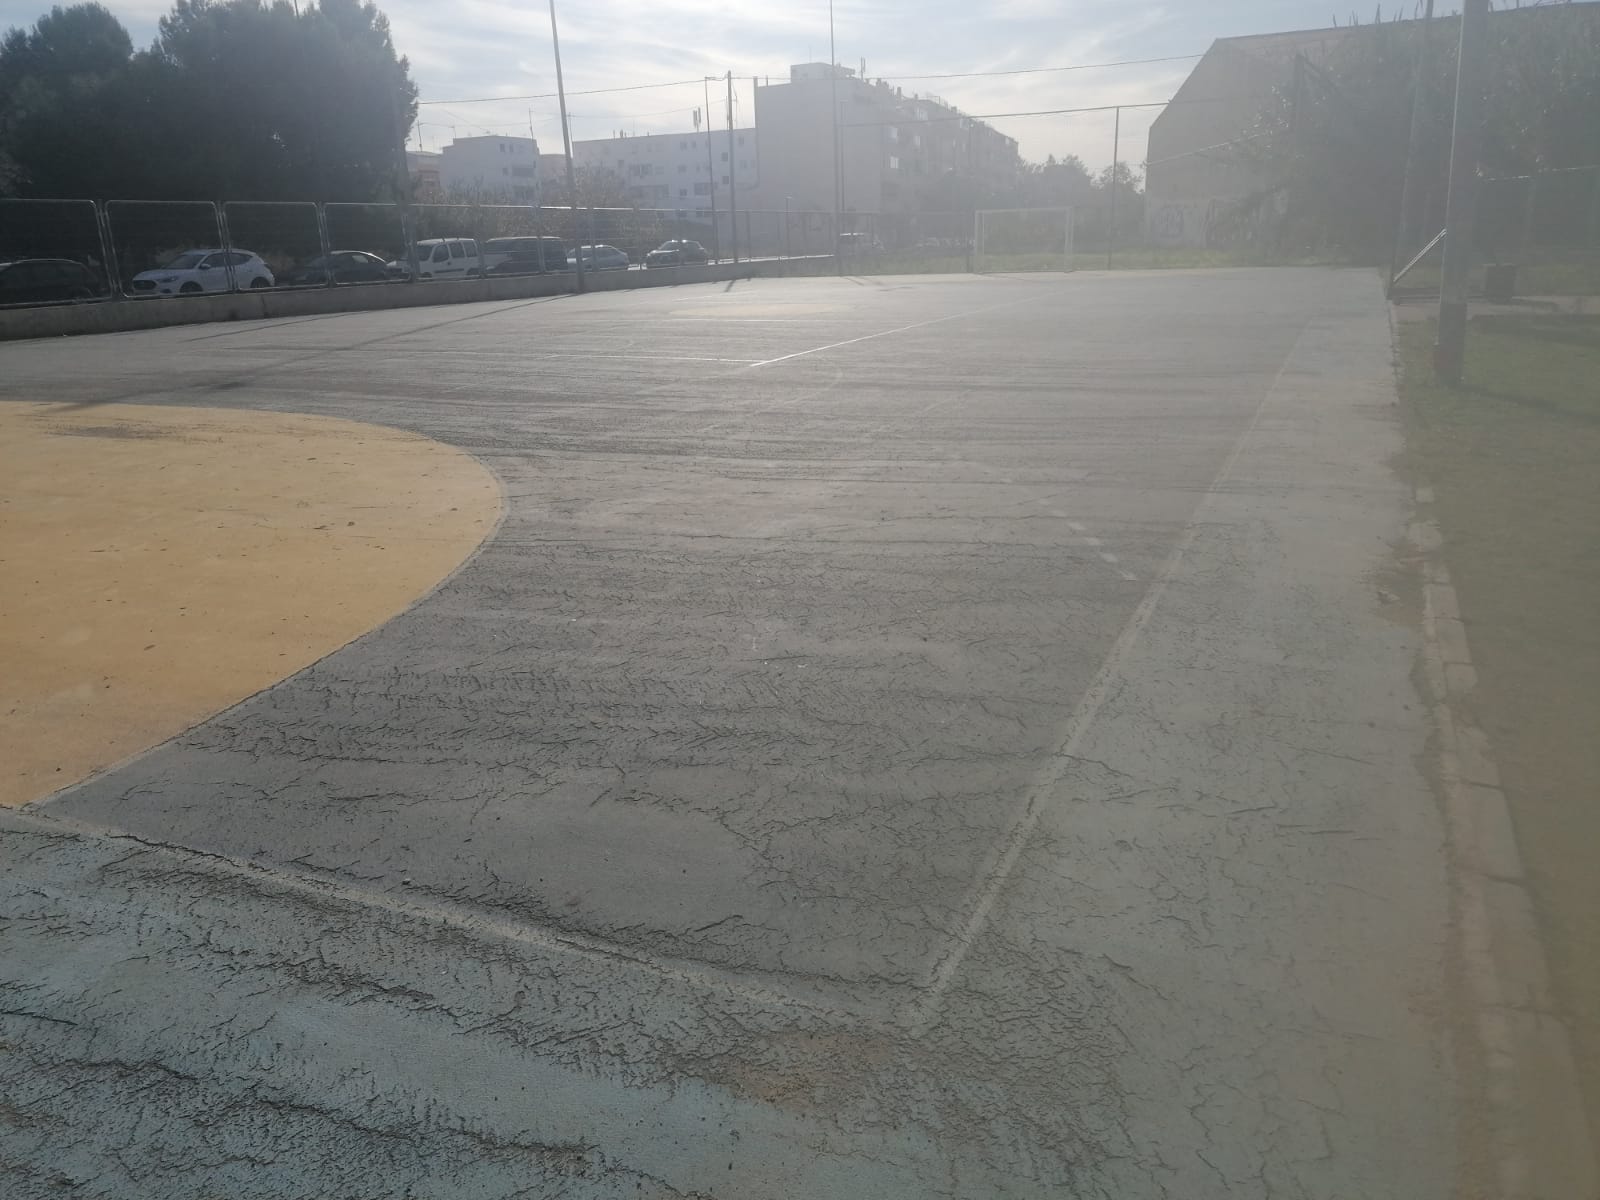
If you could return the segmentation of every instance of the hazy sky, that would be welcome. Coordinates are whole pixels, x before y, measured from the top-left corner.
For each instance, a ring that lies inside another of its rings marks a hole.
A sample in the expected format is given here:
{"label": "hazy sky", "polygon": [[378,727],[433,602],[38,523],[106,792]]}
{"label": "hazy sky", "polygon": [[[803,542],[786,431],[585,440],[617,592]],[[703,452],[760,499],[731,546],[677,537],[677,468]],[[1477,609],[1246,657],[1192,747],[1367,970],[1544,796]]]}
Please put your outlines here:
{"label": "hazy sky", "polygon": [[[935,94],[974,114],[1166,100],[1187,75],[1188,62],[1031,75],[929,80],[913,76],[1106,62],[1201,53],[1219,36],[1324,26],[1349,19],[1353,0],[836,0],[838,61],[900,84],[907,90]],[[566,83],[571,91],[689,79],[735,72],[740,125],[752,119],[750,77],[784,77],[790,64],[828,59],[828,5],[822,0],[558,0]],[[547,0],[390,0],[379,5],[390,17],[398,49],[409,57],[424,101],[554,92]],[[702,104],[702,86],[694,85],[571,98],[574,137],[602,137],[619,128],[641,133],[692,128],[692,110]],[[426,148],[437,148],[455,133],[528,132],[530,121],[543,149],[557,152],[561,142],[556,101],[541,99],[424,106],[419,133]],[[1025,158],[1076,153],[1095,169],[1110,162],[1113,141],[1110,115],[999,118],[991,122],[1019,140]],[[171,0],[102,0],[128,26],[137,44],[148,44]],[[1145,157],[1145,132],[1158,109],[1123,114],[1121,156],[1136,163]],[[49,5],[43,0],[0,0],[0,27],[31,24]],[[1415,0],[1388,0],[1384,12],[1415,8]],[[1360,19],[1371,20],[1373,0],[1360,0]],[[719,125],[726,107],[714,98]]]}

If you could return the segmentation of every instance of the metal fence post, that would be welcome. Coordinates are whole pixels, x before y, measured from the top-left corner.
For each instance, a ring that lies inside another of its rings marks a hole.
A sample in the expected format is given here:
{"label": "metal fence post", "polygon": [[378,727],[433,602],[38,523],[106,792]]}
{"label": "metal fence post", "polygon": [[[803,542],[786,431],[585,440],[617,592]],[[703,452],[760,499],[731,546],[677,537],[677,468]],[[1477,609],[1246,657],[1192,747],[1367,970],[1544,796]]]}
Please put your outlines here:
{"label": "metal fence post", "polygon": [[1600,168],[1596,168],[1594,172],[1589,219],[1589,235],[1588,240],[1591,250],[1600,250]]}
{"label": "metal fence post", "polygon": [[101,203],[91,201],[96,221],[97,231],[108,290],[108,294],[113,297],[124,296],[120,269],[116,259],[109,226],[109,220]]}
{"label": "metal fence post", "polygon": [[1528,261],[1534,244],[1538,182],[1538,174],[1530,174],[1527,180],[1520,245],[1520,260],[1525,263]]}
{"label": "metal fence post", "polygon": [[232,260],[232,245],[227,223],[226,204],[219,205],[213,201],[212,207],[221,246],[224,252],[224,267],[227,279],[229,293],[238,292],[237,281]]}
{"label": "metal fence post", "polygon": [[332,287],[335,283],[333,270],[331,242],[326,215],[325,204],[318,201],[314,206],[316,211],[320,252],[324,262],[326,273],[325,286]]}

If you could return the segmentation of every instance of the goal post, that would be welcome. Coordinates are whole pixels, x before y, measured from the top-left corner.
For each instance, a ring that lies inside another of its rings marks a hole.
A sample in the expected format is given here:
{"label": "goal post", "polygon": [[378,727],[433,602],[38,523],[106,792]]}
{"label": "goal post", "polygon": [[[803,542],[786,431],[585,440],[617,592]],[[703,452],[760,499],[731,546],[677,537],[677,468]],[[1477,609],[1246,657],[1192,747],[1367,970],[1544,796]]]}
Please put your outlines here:
{"label": "goal post", "polygon": [[978,273],[989,271],[1069,271],[1073,269],[1074,237],[1074,210],[1069,207],[1019,209],[985,209],[976,211],[973,239],[973,270]]}

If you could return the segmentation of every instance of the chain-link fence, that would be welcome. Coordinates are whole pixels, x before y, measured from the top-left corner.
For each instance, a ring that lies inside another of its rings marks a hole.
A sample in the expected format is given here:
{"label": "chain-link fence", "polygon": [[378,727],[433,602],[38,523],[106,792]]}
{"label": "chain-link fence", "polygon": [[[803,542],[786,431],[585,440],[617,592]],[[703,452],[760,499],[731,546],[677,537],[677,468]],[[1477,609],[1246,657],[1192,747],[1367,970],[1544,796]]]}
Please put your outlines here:
{"label": "chain-link fence", "polygon": [[53,291],[25,272],[0,267],[0,305],[113,298],[178,298],[247,290],[375,285],[573,271],[582,246],[585,271],[838,256],[840,270],[856,274],[972,270],[973,212],[833,213],[794,209],[678,210],[382,203],[67,201],[0,200],[0,263],[53,261],[60,279]]}
{"label": "chain-link fence", "polygon": [[[0,306],[121,298],[176,298],[268,288],[336,287],[572,271],[581,246],[586,270],[834,255],[842,248],[830,213],[761,210],[682,210],[372,203],[69,201],[0,199]],[[850,229],[871,228],[877,217],[852,217]]]}
{"label": "chain-link fence", "polygon": [[[1484,179],[1479,183],[1474,230],[1474,261],[1469,286],[1495,301],[1514,296],[1600,294],[1600,165],[1547,171],[1530,175]],[[1438,294],[1444,235],[1430,225],[1426,244],[1401,247],[1391,292],[1398,296],[1428,296]]]}

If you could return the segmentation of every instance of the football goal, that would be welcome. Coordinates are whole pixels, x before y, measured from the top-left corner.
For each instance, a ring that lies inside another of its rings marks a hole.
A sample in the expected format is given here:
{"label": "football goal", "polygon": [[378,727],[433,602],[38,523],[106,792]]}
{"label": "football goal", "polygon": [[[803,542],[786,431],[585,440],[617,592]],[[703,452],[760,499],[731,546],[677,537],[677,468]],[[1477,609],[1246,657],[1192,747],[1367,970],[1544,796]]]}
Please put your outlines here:
{"label": "football goal", "polygon": [[1069,271],[1073,264],[1073,210],[1069,208],[977,210],[973,242],[973,269],[977,272],[1040,271]]}

